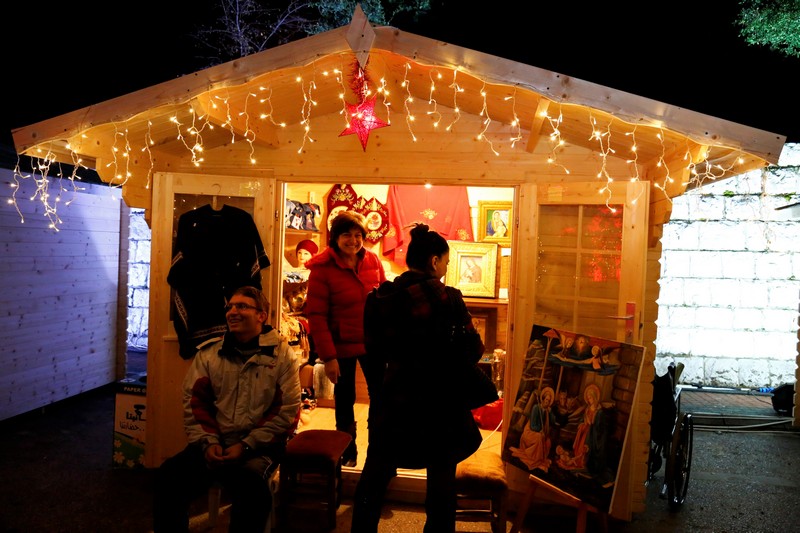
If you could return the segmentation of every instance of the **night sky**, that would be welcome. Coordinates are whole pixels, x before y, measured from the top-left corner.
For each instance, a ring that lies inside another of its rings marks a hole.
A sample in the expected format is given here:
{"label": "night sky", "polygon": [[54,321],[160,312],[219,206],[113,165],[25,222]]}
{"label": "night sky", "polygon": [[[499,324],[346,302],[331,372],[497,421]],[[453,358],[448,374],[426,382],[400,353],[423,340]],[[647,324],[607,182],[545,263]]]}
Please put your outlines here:
{"label": "night sky", "polygon": [[[420,21],[395,20],[393,25],[406,31],[484,52],[786,136],[788,142],[800,142],[800,92],[794,80],[800,70],[800,59],[787,58],[763,48],[745,45],[734,23],[739,3],[675,0],[654,5],[636,1],[629,10],[618,6],[627,2],[602,2],[567,6],[562,2],[527,1],[522,11],[492,10],[492,6],[471,10],[463,0],[431,0],[435,10]],[[81,2],[64,3],[48,8],[33,2],[3,5],[9,30],[2,32],[4,104],[0,118],[0,145],[14,152],[10,129],[31,124],[190,73],[208,65],[194,37],[198,24],[208,24],[210,0],[173,0],[163,1],[142,0],[126,5],[136,9],[110,16],[110,5],[96,10]],[[503,2],[503,7],[523,3]]]}

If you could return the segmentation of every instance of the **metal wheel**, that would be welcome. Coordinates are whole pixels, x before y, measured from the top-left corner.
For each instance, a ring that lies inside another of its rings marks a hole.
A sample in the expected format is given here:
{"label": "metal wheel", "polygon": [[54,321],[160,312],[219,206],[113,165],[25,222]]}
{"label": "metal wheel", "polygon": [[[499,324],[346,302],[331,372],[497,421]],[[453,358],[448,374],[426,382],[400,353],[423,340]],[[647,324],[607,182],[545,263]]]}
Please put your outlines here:
{"label": "metal wheel", "polygon": [[691,465],[693,442],[693,420],[692,415],[687,413],[682,415],[674,431],[671,449],[667,460],[665,474],[665,482],[667,486],[668,503],[671,509],[676,509],[684,503],[688,489]]}

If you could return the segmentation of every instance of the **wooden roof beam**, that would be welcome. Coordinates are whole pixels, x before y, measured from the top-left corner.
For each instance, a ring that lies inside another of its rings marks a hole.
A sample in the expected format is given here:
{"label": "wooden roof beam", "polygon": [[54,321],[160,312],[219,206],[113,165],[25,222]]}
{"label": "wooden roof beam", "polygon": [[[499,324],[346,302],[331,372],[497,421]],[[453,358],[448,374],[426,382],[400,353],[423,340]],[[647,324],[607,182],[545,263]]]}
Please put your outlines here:
{"label": "wooden roof beam", "polygon": [[361,68],[365,69],[369,58],[369,54],[376,37],[375,31],[370,24],[368,19],[359,4],[357,2],[353,16],[345,34],[345,38],[348,43],[355,54]]}
{"label": "wooden roof beam", "polygon": [[530,153],[534,152],[542,134],[543,134],[542,130],[547,112],[551,102],[547,99],[539,96],[539,101],[537,107],[530,129],[530,133],[528,141],[526,145],[525,150]]}

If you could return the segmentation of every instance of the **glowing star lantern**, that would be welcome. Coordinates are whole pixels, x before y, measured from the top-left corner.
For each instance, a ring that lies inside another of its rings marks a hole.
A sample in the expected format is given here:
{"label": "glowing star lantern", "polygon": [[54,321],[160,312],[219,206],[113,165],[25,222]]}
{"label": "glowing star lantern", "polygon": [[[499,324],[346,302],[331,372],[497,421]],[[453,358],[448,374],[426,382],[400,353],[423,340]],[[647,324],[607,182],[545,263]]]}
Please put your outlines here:
{"label": "glowing star lantern", "polygon": [[340,134],[339,137],[356,133],[360,141],[363,149],[365,152],[370,131],[379,128],[389,126],[389,124],[376,117],[374,108],[376,103],[376,95],[371,98],[362,100],[362,103],[356,105],[345,102],[347,113],[351,116],[348,125]]}

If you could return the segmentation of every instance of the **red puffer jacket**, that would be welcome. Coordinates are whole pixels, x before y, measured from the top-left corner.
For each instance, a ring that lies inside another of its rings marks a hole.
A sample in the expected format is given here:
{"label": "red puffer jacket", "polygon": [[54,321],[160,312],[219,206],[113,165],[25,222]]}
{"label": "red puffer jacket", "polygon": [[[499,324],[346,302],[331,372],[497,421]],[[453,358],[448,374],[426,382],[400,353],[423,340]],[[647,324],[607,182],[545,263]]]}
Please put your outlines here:
{"label": "red puffer jacket", "polygon": [[387,279],[378,255],[364,248],[358,253],[359,259],[356,269],[346,266],[340,257],[330,248],[326,248],[306,264],[309,269],[308,288],[304,314],[309,318],[310,332],[317,354],[323,362],[333,359],[354,357],[365,353],[364,343],[363,320],[364,305],[369,292]]}

